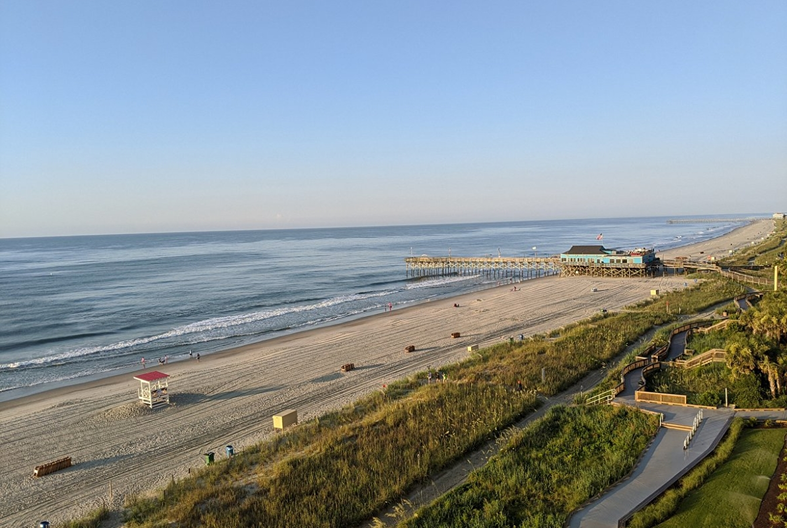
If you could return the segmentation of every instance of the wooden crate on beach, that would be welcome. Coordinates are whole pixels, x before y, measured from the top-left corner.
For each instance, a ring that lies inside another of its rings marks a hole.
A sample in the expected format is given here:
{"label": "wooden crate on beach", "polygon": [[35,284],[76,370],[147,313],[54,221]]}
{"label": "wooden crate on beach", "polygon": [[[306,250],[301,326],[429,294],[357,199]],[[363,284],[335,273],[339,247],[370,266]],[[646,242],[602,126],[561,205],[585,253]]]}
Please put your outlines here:
{"label": "wooden crate on beach", "polygon": [[455,332],[451,334],[452,339],[453,338],[457,338],[461,337],[461,333],[459,332]]}
{"label": "wooden crate on beach", "polygon": [[66,468],[71,467],[72,463],[71,457],[65,457],[54,461],[34,467],[33,477],[38,477],[46,475]]}
{"label": "wooden crate on beach", "polygon": [[348,363],[343,365],[342,365],[340,370],[343,372],[347,372],[355,369],[354,363]]}
{"label": "wooden crate on beach", "polygon": [[416,348],[415,345],[409,345],[405,347],[405,352],[407,353],[414,352]]}

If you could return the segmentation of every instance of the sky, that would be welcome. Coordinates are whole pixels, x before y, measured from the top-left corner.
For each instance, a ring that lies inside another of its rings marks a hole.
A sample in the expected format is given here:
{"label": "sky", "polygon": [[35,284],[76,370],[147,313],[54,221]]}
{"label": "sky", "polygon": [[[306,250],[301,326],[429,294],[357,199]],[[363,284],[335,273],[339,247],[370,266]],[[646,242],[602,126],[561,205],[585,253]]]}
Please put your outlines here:
{"label": "sky", "polygon": [[0,0],[0,237],[510,221],[555,219],[768,213],[787,210],[787,1],[726,1],[405,1],[82,1]]}

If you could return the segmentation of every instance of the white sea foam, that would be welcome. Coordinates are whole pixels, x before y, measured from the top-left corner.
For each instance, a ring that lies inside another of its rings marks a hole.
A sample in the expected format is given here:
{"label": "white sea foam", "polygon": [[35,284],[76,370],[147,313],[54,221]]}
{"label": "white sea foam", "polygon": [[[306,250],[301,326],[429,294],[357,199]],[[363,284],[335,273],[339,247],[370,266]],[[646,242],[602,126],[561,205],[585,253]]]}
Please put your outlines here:
{"label": "white sea foam", "polygon": [[[175,345],[190,344],[217,340],[244,335],[238,331],[224,332],[228,330],[292,314],[314,311],[318,312],[327,308],[352,302],[389,296],[396,292],[385,291],[339,296],[316,303],[306,305],[286,307],[270,310],[213,318],[181,326],[160,334],[132,339],[99,346],[82,347],[53,355],[22,361],[0,364],[0,371],[13,369],[46,366],[55,363],[103,353],[134,349],[151,343],[186,336],[190,337],[185,342],[179,341]],[[337,314],[336,318],[363,312],[365,310],[350,310],[341,314]],[[315,318],[312,323],[319,322],[327,317]]]}
{"label": "white sea foam", "polygon": [[463,275],[461,276],[454,276],[435,278],[423,280],[409,284],[404,289],[411,290],[425,288],[434,288],[476,279],[480,277],[480,275]]}

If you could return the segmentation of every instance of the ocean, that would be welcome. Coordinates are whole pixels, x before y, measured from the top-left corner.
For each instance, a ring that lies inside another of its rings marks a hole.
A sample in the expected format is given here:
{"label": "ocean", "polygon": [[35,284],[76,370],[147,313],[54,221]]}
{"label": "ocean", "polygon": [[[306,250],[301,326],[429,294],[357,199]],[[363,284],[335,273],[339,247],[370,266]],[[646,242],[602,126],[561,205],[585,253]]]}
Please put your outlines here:
{"label": "ocean", "polygon": [[19,393],[135,370],[144,356],[149,367],[166,356],[170,362],[188,358],[190,353],[203,355],[300,330],[382,312],[390,302],[395,308],[494,286],[497,279],[481,275],[422,278],[406,278],[404,258],[408,256],[554,256],[577,244],[604,244],[607,248],[632,249],[638,247],[665,249],[717,237],[742,225],[735,222],[669,224],[666,217],[380,227],[115,235],[12,239],[0,239],[0,399],[12,398]]}

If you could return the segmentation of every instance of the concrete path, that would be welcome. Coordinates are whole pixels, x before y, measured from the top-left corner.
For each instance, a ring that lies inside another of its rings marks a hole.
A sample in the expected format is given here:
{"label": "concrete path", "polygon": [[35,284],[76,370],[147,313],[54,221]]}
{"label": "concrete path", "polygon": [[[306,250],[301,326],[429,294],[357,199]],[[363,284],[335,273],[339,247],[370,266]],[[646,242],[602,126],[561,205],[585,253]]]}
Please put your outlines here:
{"label": "concrete path", "polygon": [[[686,451],[682,447],[688,431],[662,427],[633,472],[630,476],[572,515],[568,525],[573,528],[616,528],[621,520],[625,519],[649,503],[690,470],[716,447],[729,427],[734,415],[732,409],[703,410],[704,418]],[[641,378],[641,368],[626,375],[626,389],[614,400],[619,403],[663,414],[665,425],[691,426],[698,413],[696,408],[636,402],[633,395]],[[676,358],[685,350],[686,332],[681,332],[672,338],[666,362]]]}
{"label": "concrete path", "polygon": [[[687,451],[683,449],[683,444],[688,432],[662,427],[631,476],[571,516],[569,526],[575,528],[603,528],[617,527],[620,520],[626,518],[649,503],[685,474],[713,450],[729,427],[734,414],[731,410],[703,410],[704,418]],[[698,409],[658,405],[641,405],[640,408],[665,413],[665,422],[691,426]]]}

